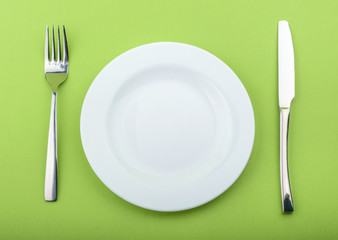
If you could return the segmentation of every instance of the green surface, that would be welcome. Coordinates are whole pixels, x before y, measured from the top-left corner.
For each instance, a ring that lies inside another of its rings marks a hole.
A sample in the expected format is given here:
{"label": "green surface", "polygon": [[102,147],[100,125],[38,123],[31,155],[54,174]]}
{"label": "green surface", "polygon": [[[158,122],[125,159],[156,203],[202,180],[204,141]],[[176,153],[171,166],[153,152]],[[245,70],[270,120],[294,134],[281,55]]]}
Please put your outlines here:
{"label": "green surface", "polygon": [[[338,239],[338,203],[338,120],[337,104],[338,76],[338,1],[298,1],[294,0],[274,1],[264,0],[248,1],[241,0],[221,1],[152,0],[60,1],[3,1],[0,8],[0,62],[1,84],[0,91],[1,127],[0,150],[0,239],[200,239]],[[215,200],[199,208],[177,213],[162,213],[145,210],[127,203],[115,195],[101,183],[88,164],[81,145],[79,125],[81,107],[87,90],[95,77],[108,62],[127,50],[143,44],[158,41],[171,41],[188,43],[209,51],[227,63],[239,77],[249,93],[255,113],[256,133],[252,155],[243,173],[231,188]],[[51,95],[50,88],[45,80],[43,63],[45,24],[65,24],[68,34],[70,57],[70,73],[68,79],[59,90],[58,101],[59,177],[58,202],[46,203],[43,198],[44,178]],[[283,215],[281,209],[279,174],[279,117],[277,91],[277,22],[283,19],[289,20],[294,42],[296,71],[296,96],[293,102],[291,117],[289,164],[295,211],[292,215]]]}

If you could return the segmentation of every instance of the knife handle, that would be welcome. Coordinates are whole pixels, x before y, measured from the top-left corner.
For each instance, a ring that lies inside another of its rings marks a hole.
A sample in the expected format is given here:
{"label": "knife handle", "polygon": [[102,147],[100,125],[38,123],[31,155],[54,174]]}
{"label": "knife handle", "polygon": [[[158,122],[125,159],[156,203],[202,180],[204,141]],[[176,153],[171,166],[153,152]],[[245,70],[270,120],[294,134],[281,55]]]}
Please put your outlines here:
{"label": "knife handle", "polygon": [[290,108],[280,108],[280,172],[281,192],[283,212],[293,212],[294,209],[292,199],[290,185],[289,181],[288,166],[288,138],[289,122]]}

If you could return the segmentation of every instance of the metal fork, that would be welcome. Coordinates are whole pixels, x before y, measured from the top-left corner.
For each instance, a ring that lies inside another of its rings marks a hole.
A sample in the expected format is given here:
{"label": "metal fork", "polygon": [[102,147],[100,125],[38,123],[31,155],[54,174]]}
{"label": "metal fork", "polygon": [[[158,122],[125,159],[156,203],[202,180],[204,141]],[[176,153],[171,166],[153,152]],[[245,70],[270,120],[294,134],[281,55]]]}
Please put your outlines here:
{"label": "metal fork", "polygon": [[46,30],[45,49],[45,77],[48,82],[51,86],[52,90],[52,95],[51,110],[49,130],[48,140],[47,157],[46,165],[45,182],[45,186],[44,193],[46,201],[56,201],[57,191],[57,133],[56,108],[57,92],[59,85],[63,83],[66,79],[68,74],[68,49],[65,28],[63,25],[63,61],[61,61],[61,53],[60,34],[59,25],[57,28],[57,46],[58,44],[56,60],[55,56],[54,26],[52,26],[52,32],[51,57],[50,59],[49,46],[49,29],[47,24]]}

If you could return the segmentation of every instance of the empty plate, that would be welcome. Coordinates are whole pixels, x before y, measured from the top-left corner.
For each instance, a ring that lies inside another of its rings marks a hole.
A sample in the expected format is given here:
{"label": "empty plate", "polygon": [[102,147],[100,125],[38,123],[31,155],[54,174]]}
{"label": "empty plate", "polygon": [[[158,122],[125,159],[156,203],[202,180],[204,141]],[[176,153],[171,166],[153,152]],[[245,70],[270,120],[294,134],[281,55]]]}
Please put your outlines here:
{"label": "empty plate", "polygon": [[144,45],[127,51],[110,62],[98,75],[89,89],[84,101],[81,116],[81,135],[83,147],[88,160],[95,173],[108,188],[122,198],[131,203],[144,208],[160,211],[177,211],[193,208],[212,200],[230,187],[243,171],[251,153],[254,139],[254,116],[252,106],[247,93],[241,82],[231,69],[219,59],[205,50],[187,44],[168,42],[162,42]]}

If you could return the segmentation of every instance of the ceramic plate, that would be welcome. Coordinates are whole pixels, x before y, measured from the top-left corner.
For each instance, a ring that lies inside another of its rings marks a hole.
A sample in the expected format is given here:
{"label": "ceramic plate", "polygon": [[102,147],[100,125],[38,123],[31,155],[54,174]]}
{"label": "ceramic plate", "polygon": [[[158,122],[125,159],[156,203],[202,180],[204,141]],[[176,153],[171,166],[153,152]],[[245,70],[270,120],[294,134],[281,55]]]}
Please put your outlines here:
{"label": "ceramic plate", "polygon": [[167,42],[162,42],[144,45],[127,51],[110,62],[99,74],[90,87],[84,101],[81,116],[81,135],[83,147],[88,160],[95,173],[108,188],[120,197],[133,204],[148,209],[160,211],[177,211],[193,208],[208,202],[222,193],[232,185],[244,169],[252,149],[254,138],[254,116],[252,106],[247,93],[240,80],[226,64],[209,52],[187,44]]}

